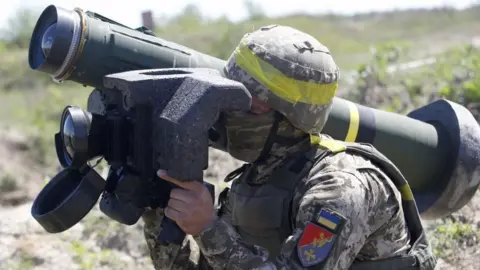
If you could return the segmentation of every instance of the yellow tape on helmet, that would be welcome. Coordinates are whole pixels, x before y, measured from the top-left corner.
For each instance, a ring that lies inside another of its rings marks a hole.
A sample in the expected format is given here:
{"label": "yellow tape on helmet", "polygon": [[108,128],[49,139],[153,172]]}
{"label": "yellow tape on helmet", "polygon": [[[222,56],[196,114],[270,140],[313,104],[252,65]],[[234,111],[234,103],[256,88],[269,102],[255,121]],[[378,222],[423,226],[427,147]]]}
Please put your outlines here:
{"label": "yellow tape on helmet", "polygon": [[235,56],[236,64],[256,80],[270,90],[276,95],[293,104],[300,102],[313,105],[322,105],[330,103],[334,97],[338,87],[338,83],[337,82],[326,84],[316,82],[300,81],[286,76],[279,70],[274,67],[270,64],[256,56],[247,46],[246,42],[242,42],[235,50]]}

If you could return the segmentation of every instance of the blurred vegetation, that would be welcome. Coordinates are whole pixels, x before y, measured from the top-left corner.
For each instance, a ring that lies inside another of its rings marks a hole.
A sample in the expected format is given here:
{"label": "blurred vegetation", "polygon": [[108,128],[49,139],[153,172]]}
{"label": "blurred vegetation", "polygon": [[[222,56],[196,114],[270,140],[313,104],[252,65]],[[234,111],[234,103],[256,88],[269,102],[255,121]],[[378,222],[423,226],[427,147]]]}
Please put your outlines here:
{"label": "blurred vegetation", "polygon": [[456,213],[436,222],[438,224],[427,232],[434,254],[454,266],[459,259],[458,257],[465,248],[478,247],[480,240],[480,224],[470,217],[463,216]]}
{"label": "blurred vegetation", "polygon": [[[471,108],[476,107],[480,100],[480,53],[480,47],[476,47],[471,44],[460,45],[448,49],[432,58],[427,58],[412,64],[412,67],[402,70],[402,64],[411,52],[409,45],[398,43],[387,43],[374,47],[371,60],[358,66],[352,88],[345,94],[345,98],[365,105],[399,113],[407,113],[413,109],[440,98],[445,98],[459,103]],[[431,63],[418,67],[414,65],[422,62]]]}
{"label": "blurred vegetation", "polygon": [[450,39],[455,39],[465,33],[474,33],[480,26],[480,7],[473,7],[469,9],[458,11],[447,7],[428,10],[423,9],[380,13],[375,12],[348,16],[330,14],[318,16],[298,14],[272,18],[266,17],[261,9],[250,1],[246,1],[246,5],[250,15],[245,21],[234,23],[225,18],[213,20],[205,18],[194,5],[187,6],[182,13],[172,18],[164,18],[157,20],[158,27],[154,30],[163,38],[177,42],[209,54],[225,59],[229,57],[240,38],[246,33],[265,25],[274,24],[288,25],[306,32],[317,38],[331,50],[340,66],[343,70],[354,68],[359,64],[369,60],[369,49],[376,44],[399,41],[415,43],[416,55],[426,52],[428,48],[440,44],[432,44],[432,37],[436,39],[442,38],[444,43]]}
{"label": "blurred vegetation", "polygon": [[[190,4],[178,15],[166,18],[157,18],[155,33],[161,37],[223,59],[228,58],[242,36],[246,33],[265,25],[272,24],[288,25],[304,31],[316,37],[330,49],[342,71],[342,80],[339,92],[340,96],[365,105],[404,114],[429,102],[442,97],[458,102],[470,108],[477,117],[480,100],[480,49],[469,43],[480,27],[480,5],[458,11],[447,7],[429,10],[415,10],[360,14],[352,16],[343,16],[332,14],[318,16],[297,14],[274,18],[267,17],[261,9],[251,1],[246,1],[245,5],[250,15],[245,21],[233,22],[226,18],[208,19],[201,14],[196,6]],[[90,89],[68,82],[60,84],[53,83],[48,75],[29,69],[27,52],[30,36],[39,12],[21,9],[9,22],[6,28],[1,30],[0,51],[0,123],[17,127],[32,135],[32,155],[41,165],[58,167],[54,151],[53,136],[57,130],[61,111],[68,103],[85,107]],[[438,229],[439,241],[433,241],[437,254],[447,256],[450,242],[461,241],[463,234],[472,235],[470,227],[450,221]],[[15,184],[7,177],[1,180],[1,189],[15,189]],[[86,252],[81,244],[73,243],[72,247],[83,260]],[[411,60],[428,59],[420,61],[420,65],[393,69]],[[88,270],[93,266],[92,261],[80,261],[80,265]],[[99,253],[95,259],[96,263],[102,263],[104,253]]]}

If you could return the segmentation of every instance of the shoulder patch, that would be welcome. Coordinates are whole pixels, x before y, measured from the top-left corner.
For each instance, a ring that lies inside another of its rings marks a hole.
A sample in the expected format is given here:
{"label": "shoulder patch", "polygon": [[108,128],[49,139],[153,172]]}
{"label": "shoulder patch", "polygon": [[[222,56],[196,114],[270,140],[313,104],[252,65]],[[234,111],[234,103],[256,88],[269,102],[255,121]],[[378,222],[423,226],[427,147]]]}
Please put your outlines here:
{"label": "shoulder patch", "polygon": [[346,220],[343,216],[336,212],[327,208],[323,208],[316,217],[316,223],[322,226],[327,229],[333,233],[338,235],[342,228]]}
{"label": "shoulder patch", "polygon": [[323,208],[315,218],[315,220],[307,224],[297,244],[297,253],[301,263],[305,267],[309,267],[321,263],[327,259],[335,243],[337,236],[341,231],[342,227],[346,220],[343,216],[329,209]]}

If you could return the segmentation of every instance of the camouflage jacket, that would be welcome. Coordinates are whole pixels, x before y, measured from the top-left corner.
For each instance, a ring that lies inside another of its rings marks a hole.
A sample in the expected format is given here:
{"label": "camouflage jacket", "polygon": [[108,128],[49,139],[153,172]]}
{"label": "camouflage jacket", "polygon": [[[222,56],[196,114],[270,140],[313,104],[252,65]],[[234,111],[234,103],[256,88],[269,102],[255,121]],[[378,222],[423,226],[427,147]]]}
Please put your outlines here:
{"label": "camouflage jacket", "polygon": [[[270,258],[265,248],[245,242],[232,224],[232,209],[228,203],[222,207],[222,214],[218,217],[213,226],[196,237],[188,236],[181,246],[161,246],[156,243],[156,237],[163,214],[161,210],[147,212],[143,218],[145,222],[145,235],[154,265],[156,269],[305,269],[297,252],[299,240],[306,231],[307,225],[311,223],[323,209],[331,209],[345,218],[343,228],[338,234],[326,257],[316,269],[348,269],[354,261],[382,259],[406,254],[410,247],[410,238],[403,212],[400,193],[392,182],[380,169],[365,158],[351,153],[343,152],[325,158],[315,165],[302,180],[303,184],[296,189],[293,201],[292,216],[294,227],[292,234],[286,238],[276,258]],[[269,174],[282,162],[280,157],[258,168],[257,178],[265,178],[265,174]]]}

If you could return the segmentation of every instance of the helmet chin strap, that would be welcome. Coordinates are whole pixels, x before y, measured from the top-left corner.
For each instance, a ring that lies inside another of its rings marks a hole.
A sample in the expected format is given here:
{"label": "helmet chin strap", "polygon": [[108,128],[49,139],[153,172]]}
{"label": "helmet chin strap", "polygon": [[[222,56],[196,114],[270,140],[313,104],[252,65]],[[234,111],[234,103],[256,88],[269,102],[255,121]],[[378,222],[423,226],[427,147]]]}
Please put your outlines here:
{"label": "helmet chin strap", "polygon": [[253,177],[256,171],[257,166],[265,162],[269,156],[274,143],[278,143],[288,145],[292,145],[301,141],[305,139],[305,135],[298,138],[291,138],[283,137],[278,135],[279,124],[283,120],[284,116],[276,110],[275,113],[275,120],[270,130],[267,138],[263,148],[260,154],[256,160],[251,163],[245,163],[239,168],[233,171],[226,176],[224,181],[229,182],[236,178],[239,174],[246,173],[245,178],[247,181]]}
{"label": "helmet chin strap", "polygon": [[259,164],[265,162],[268,157],[271,150],[276,139],[279,126],[280,123],[283,118],[282,114],[276,111],[275,112],[275,120],[269,132],[269,134],[266,140],[263,148],[260,154],[256,160],[251,163],[256,167]]}

